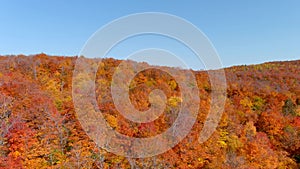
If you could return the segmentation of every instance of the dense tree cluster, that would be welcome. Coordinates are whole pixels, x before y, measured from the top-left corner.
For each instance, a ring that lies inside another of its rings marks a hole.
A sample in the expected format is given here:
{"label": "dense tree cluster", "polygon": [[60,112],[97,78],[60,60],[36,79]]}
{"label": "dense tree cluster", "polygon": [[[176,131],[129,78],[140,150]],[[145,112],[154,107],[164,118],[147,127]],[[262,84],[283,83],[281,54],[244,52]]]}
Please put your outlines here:
{"label": "dense tree cluster", "polygon": [[[88,137],[77,118],[72,99],[72,80],[74,67],[77,57],[68,57],[48,56],[44,54],[29,56],[0,56],[0,169],[13,168],[87,168],[220,168],[238,168],[242,169],[257,168],[300,168],[300,61],[274,62],[257,65],[229,67],[225,69],[227,84],[227,98],[224,113],[217,129],[209,139],[201,145],[198,141],[198,137],[209,110],[212,90],[207,72],[203,71],[193,71],[197,81],[197,85],[199,89],[200,107],[196,123],[188,136],[172,149],[163,154],[154,157],[142,159],[133,159],[115,155],[100,148]],[[129,87],[129,96],[131,102],[137,110],[144,111],[150,107],[151,103],[148,97],[152,90],[157,89],[163,90],[168,100],[164,112],[158,119],[148,123],[138,123],[132,122],[121,115],[116,109],[111,93],[111,82],[113,75],[121,61],[112,59],[103,59],[97,71],[95,84],[98,106],[109,125],[122,134],[134,137],[150,137],[162,133],[172,125],[178,114],[182,101],[180,88],[173,77],[159,69],[151,69],[139,72],[131,82]],[[147,63],[126,62],[141,67]],[[91,62],[98,62],[98,59],[90,59]]]}

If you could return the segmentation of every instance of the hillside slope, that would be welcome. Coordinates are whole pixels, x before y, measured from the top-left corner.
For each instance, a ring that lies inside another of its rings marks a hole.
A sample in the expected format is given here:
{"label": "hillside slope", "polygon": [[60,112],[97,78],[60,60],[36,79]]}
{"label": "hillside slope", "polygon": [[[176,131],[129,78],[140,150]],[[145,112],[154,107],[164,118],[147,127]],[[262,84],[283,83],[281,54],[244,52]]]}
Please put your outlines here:
{"label": "hillside slope", "polygon": [[[198,141],[198,137],[210,107],[210,100],[211,88],[207,73],[203,71],[194,71],[199,89],[200,107],[196,122],[188,136],[176,146],[163,154],[151,158],[141,159],[128,159],[108,152],[96,146],[82,128],[76,116],[72,98],[72,79],[76,57],[70,57],[48,56],[44,54],[30,56],[0,56],[0,168],[124,168],[248,168],[299,168],[300,155],[300,61],[272,62],[258,65],[229,67],[225,69],[227,84],[227,96],[224,113],[217,129],[207,141],[201,145]],[[151,105],[147,95],[154,89],[162,89],[167,97],[167,105],[162,116],[152,122],[139,124],[131,122],[122,116],[116,109],[111,93],[111,82],[113,75],[121,61],[112,59],[103,59],[103,65],[98,69],[95,83],[98,106],[108,123],[117,131],[128,136],[140,138],[154,136],[163,132],[172,125],[180,108],[180,94],[181,90],[175,80],[169,75],[157,69],[151,69],[138,73],[131,83],[129,96],[132,103],[137,110],[146,111]]]}

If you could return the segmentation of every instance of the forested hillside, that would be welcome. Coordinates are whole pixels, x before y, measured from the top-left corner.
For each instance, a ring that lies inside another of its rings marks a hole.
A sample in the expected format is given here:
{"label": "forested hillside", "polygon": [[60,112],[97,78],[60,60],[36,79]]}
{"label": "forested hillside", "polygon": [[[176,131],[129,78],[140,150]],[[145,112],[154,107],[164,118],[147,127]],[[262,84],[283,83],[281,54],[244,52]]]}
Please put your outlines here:
{"label": "forested hillside", "polygon": [[[190,134],[172,149],[158,156],[142,159],[130,159],[110,153],[96,146],[92,139],[86,134],[76,116],[72,96],[72,80],[74,67],[77,57],[46,56],[44,53],[32,56],[0,56],[0,169],[13,168],[28,168],[32,169],[51,168],[181,168],[238,168],[245,169],[268,168],[300,168],[300,61],[273,62],[256,65],[244,66],[236,66],[225,69],[227,85],[227,97],[224,112],[217,129],[209,139],[201,145],[197,140],[210,107],[210,95],[212,91],[207,72],[203,71],[194,71],[199,89],[200,107],[196,122]],[[149,93],[154,89],[162,89],[168,99],[164,113],[160,118],[148,123],[133,123],[126,119],[117,111],[110,93],[112,76],[122,60],[104,59],[101,68],[98,69],[95,83],[98,106],[107,121],[112,128],[121,133],[133,137],[150,137],[161,133],[171,126],[180,108],[180,89],[176,81],[169,75],[157,69],[152,69],[140,72],[131,83],[129,96],[132,103],[138,110],[147,110],[151,105],[148,99]],[[147,63],[137,63],[142,65]]]}

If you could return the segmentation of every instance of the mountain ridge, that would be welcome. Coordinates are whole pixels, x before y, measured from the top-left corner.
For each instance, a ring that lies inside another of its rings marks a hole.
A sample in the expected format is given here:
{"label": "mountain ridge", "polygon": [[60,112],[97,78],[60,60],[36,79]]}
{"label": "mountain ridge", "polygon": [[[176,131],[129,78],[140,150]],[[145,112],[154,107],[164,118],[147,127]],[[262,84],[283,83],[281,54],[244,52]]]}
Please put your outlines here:
{"label": "mountain ridge", "polygon": [[[59,168],[128,168],[132,167],[155,168],[282,168],[298,168],[300,157],[300,96],[300,60],[290,61],[269,62],[262,64],[224,68],[227,85],[227,94],[224,112],[217,129],[209,139],[201,145],[197,141],[210,107],[212,89],[207,71],[192,71],[196,78],[197,84],[193,84],[199,89],[200,107],[196,121],[189,135],[173,148],[165,153],[152,158],[142,159],[130,159],[110,153],[96,146],[83,129],[76,116],[72,98],[72,76],[77,57],[51,56],[44,54],[38,54],[30,57],[24,55],[0,57],[0,108],[1,122],[0,149],[0,168],[46,168],[50,167]],[[133,123],[121,115],[115,107],[111,93],[111,81],[114,73],[122,61],[108,58],[102,60],[103,64],[96,72],[96,92],[98,106],[109,125],[122,134],[137,138],[150,137],[162,133],[171,126],[175,119],[173,115],[177,115],[182,101],[180,95],[182,91],[173,77],[156,69],[143,71],[137,74],[130,84],[129,96],[131,102],[137,110],[145,111],[151,107],[148,97],[150,92],[155,89],[163,90],[167,98],[166,108],[163,115],[153,122],[143,124]],[[147,63],[135,63],[142,66]],[[179,70],[184,72],[189,70]],[[88,112],[90,107],[86,107]]]}

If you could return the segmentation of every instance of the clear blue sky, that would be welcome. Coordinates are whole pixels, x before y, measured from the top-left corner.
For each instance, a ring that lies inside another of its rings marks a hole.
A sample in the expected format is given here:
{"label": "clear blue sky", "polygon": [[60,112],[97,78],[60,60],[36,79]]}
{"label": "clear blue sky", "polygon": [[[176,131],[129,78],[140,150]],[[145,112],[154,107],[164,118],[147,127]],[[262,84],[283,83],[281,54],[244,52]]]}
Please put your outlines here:
{"label": "clear blue sky", "polygon": [[[33,0],[1,0],[0,5],[0,55],[13,54],[34,54],[43,52],[52,55],[64,55],[73,56],[78,54],[88,38],[97,30],[104,25],[117,18],[130,14],[144,12],[164,12],[179,16],[189,21],[195,25],[205,33],[214,45],[218,52],[224,66],[261,63],[267,61],[275,61],[300,59],[300,0],[288,0],[284,1],[272,0],[230,0],[226,1],[218,0],[203,1],[199,0],[190,1],[168,0],[158,1],[160,0],[143,1],[139,0],[87,1],[83,1],[76,0],[72,1],[54,0],[49,1]],[[115,57],[122,58],[123,53],[113,53]],[[133,47],[128,46],[126,50],[129,51]],[[197,65],[192,67],[197,69]]]}

